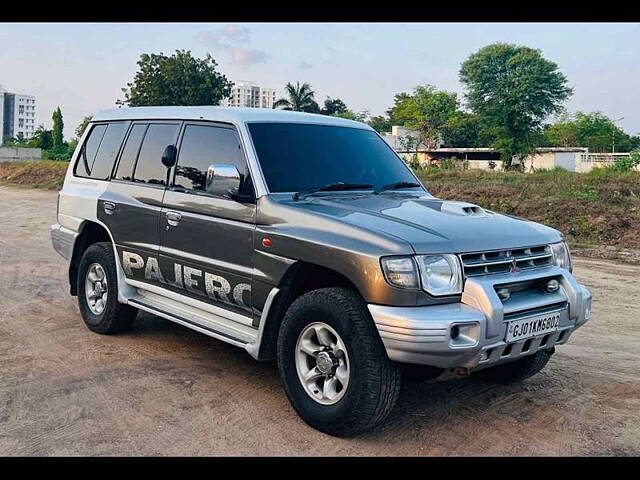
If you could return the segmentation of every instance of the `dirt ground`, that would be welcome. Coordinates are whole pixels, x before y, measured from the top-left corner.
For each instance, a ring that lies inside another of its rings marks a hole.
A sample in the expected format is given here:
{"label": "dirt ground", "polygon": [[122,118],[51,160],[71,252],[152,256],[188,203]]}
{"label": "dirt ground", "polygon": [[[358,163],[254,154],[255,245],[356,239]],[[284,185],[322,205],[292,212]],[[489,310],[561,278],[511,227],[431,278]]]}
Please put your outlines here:
{"label": "dirt ground", "polygon": [[275,365],[255,362],[245,351],[151,315],[140,315],[132,331],[118,336],[99,336],[83,327],[75,298],[68,295],[66,264],[51,248],[48,226],[55,220],[56,192],[0,187],[0,445],[0,455],[502,455],[640,455],[640,323],[637,318],[640,301],[640,266],[574,258],[576,276],[594,292],[594,318],[571,338],[569,344],[558,348],[544,372],[520,385],[502,387],[472,379],[456,379],[435,383],[415,379],[405,384],[397,406],[385,424],[376,431],[351,439],[338,439],[319,433],[302,422],[291,408],[280,385]]}

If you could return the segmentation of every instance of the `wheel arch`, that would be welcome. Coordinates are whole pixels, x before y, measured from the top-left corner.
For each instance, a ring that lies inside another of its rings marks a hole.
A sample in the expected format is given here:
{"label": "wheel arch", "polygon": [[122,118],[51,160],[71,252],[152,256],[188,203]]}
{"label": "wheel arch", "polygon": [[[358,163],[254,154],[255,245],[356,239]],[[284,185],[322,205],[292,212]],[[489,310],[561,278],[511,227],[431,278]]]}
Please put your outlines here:
{"label": "wheel arch", "polygon": [[78,267],[85,251],[92,245],[99,242],[107,242],[112,243],[112,238],[108,231],[103,225],[86,219],[80,226],[80,232],[74,243],[73,252],[69,263],[68,276],[69,274],[70,294],[73,296],[77,296],[78,289],[77,278]]}
{"label": "wheel arch", "polygon": [[277,338],[280,325],[285,314],[292,302],[309,291],[331,287],[340,287],[352,290],[362,297],[355,284],[344,275],[330,268],[304,261],[298,261],[290,266],[281,279],[277,287],[278,291],[270,306],[266,318],[262,319],[260,342],[256,358],[263,361],[269,361],[275,359]]}

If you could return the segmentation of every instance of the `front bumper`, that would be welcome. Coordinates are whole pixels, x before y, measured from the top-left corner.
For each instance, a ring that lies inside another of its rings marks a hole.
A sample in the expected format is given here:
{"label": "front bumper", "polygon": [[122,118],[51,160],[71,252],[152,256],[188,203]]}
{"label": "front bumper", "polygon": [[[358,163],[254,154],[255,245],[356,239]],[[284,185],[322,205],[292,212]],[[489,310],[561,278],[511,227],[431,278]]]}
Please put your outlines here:
{"label": "front bumper", "polygon": [[[467,278],[460,303],[414,307],[395,307],[369,304],[369,309],[390,359],[398,362],[428,365],[446,369],[459,367],[475,369],[509,361],[534,353],[538,350],[565,343],[575,329],[583,325],[590,317],[592,296],[588,289],[577,282],[570,272],[557,267],[546,267],[516,274],[503,274]],[[557,332],[507,344],[505,340],[508,322],[542,313],[560,311],[560,322]],[[497,286],[524,284],[556,278],[562,287],[556,292],[548,294],[537,291],[522,291],[505,302],[501,301],[496,292]]]}

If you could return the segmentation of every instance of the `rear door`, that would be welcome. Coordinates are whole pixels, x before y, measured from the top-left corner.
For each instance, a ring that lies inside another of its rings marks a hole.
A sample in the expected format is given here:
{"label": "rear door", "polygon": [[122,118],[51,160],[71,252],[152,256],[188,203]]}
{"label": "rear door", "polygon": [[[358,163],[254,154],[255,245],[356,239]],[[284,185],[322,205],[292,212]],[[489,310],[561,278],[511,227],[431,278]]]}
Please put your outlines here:
{"label": "rear door", "polygon": [[[165,194],[160,222],[160,263],[162,274],[172,290],[246,316],[251,313],[251,283],[253,264],[253,239],[255,228],[256,205],[254,191],[242,146],[236,129],[232,125],[203,122],[185,122],[172,183]],[[212,196],[205,191],[205,182],[208,165],[223,163],[236,165],[243,179],[240,191],[242,198],[234,200],[228,198]]]}
{"label": "rear door", "polygon": [[165,148],[169,145],[175,145],[181,124],[179,121],[171,122],[134,122],[131,126],[107,191],[101,196],[98,207],[98,217],[111,231],[125,274],[130,279],[160,285],[162,284],[158,266],[159,234],[159,221],[163,197],[166,185],[167,170],[160,161]]}

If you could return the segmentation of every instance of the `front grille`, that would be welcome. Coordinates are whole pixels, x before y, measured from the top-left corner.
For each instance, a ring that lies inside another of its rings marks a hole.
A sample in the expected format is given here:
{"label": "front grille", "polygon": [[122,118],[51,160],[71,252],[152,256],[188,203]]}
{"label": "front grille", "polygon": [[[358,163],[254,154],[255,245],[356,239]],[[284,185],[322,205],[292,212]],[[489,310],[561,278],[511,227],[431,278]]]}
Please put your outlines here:
{"label": "front grille", "polygon": [[547,245],[513,249],[460,254],[460,258],[463,266],[465,277],[505,273],[511,272],[515,262],[516,267],[523,270],[552,265],[552,257],[551,248]]}

